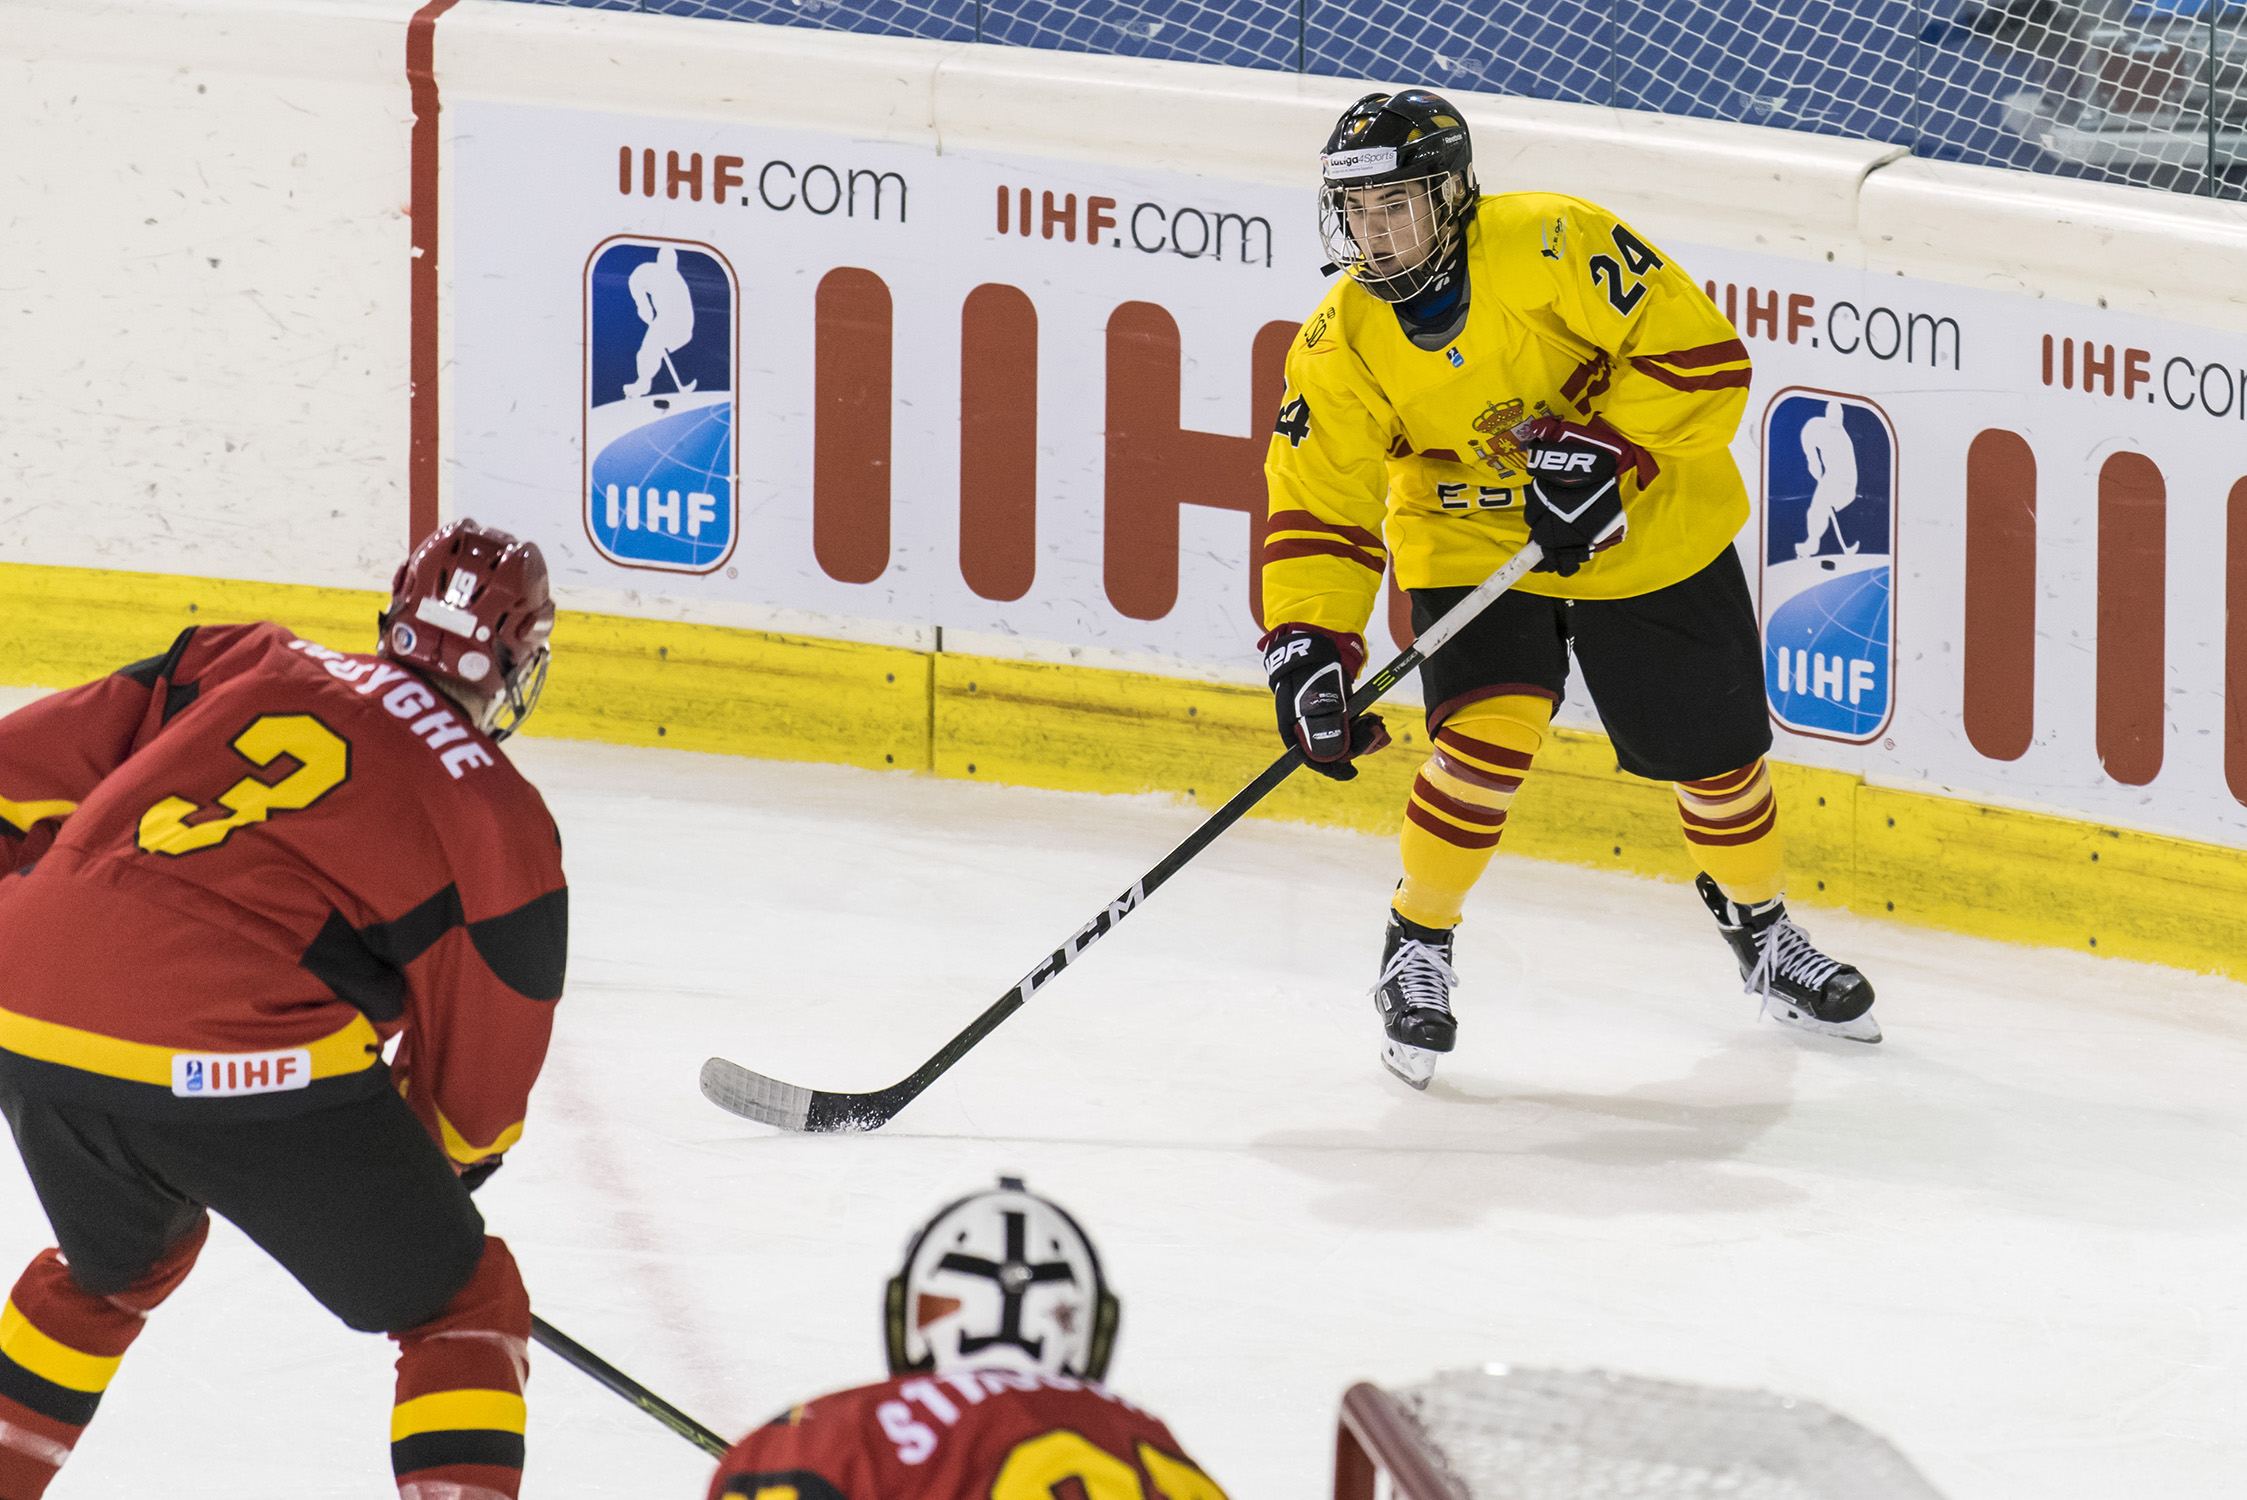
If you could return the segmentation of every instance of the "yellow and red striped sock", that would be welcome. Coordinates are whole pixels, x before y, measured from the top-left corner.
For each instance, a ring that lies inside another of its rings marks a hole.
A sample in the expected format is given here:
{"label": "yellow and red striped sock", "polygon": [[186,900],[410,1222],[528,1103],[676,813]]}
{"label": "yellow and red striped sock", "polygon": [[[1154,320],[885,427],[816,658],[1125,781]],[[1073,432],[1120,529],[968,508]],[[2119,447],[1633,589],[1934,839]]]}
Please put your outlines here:
{"label": "yellow and red striped sock", "polygon": [[1508,808],[1549,728],[1553,704],[1544,698],[1520,693],[1473,700],[1453,711],[1434,734],[1435,747],[1413,783],[1400,842],[1404,875],[1394,900],[1395,909],[1408,920],[1430,927],[1449,928],[1458,923],[1465,897],[1484,872],[1502,836]]}
{"label": "yellow and red striped sock", "polygon": [[1784,856],[1775,794],[1765,763],[1760,757],[1746,766],[1714,778],[1674,784],[1684,836],[1691,854],[1731,900],[1747,906],[1778,897],[1784,886]]}
{"label": "yellow and red striped sock", "polygon": [[72,1277],[60,1253],[51,1249],[36,1257],[19,1278],[0,1312],[0,1500],[38,1500],[68,1457],[149,1314],[187,1276],[207,1236],[208,1220],[204,1219],[147,1272],[123,1291],[106,1297],[83,1289]]}
{"label": "yellow and red striped sock", "polygon": [[395,1335],[400,1350],[391,1431],[392,1466],[401,1500],[515,1500],[521,1487],[527,1409],[523,1395],[531,1321],[529,1301],[512,1255],[500,1239],[488,1236],[477,1271],[435,1320]]}

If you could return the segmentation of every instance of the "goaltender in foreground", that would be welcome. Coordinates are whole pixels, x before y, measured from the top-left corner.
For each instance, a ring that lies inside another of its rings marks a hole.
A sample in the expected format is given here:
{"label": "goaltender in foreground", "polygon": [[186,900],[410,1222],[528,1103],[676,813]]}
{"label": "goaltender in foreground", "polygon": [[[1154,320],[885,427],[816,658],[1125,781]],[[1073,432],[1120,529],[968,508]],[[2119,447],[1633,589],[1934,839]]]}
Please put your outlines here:
{"label": "goaltender in foreground", "polygon": [[1044,1500],[1061,1496],[1225,1500],[1224,1492],[1189,1459],[1163,1422],[1103,1387],[1120,1317],[1091,1241],[1071,1215],[1012,1177],[947,1206],[916,1233],[886,1291],[885,1328],[890,1379],[800,1404],[744,1438],[723,1458],[708,1500]]}
{"label": "goaltender in foreground", "polygon": [[1859,971],[1822,953],[1787,915],[1777,806],[1763,757],[1771,746],[1756,612],[1733,544],[1750,510],[1729,446],[1744,413],[1751,365],[1738,333],[1688,275],[1611,213],[1579,199],[1541,192],[1480,196],[1465,121],[1442,96],[1415,89],[1365,95],[1337,121],[1322,157],[1321,222],[1329,259],[1344,272],[1289,349],[1285,398],[1266,460],[1270,514],[1262,561],[1266,664],[1282,734],[1321,774],[1348,780],[1354,759],[1388,743],[1378,717],[1346,718],[1348,688],[1365,661],[1364,631],[1389,557],[1422,630],[1533,538],[1545,560],[1422,667],[1432,752],[1412,785],[1377,994],[1389,1069],[1420,1088],[1455,1042],[1453,940],[1465,898],[1487,866],[1564,691],[1572,651],[1624,770],[1672,783],[1699,890],[1765,1013],[1796,1027],[1877,1042],[1872,986]]}

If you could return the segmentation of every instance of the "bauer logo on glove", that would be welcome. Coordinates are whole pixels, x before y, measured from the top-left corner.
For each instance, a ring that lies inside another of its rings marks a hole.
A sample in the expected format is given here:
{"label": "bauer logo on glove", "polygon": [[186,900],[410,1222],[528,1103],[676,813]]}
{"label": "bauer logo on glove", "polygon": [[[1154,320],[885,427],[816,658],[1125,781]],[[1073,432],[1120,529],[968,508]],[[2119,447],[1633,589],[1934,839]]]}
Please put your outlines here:
{"label": "bauer logo on glove", "polygon": [[1279,731],[1284,743],[1301,750],[1310,769],[1336,780],[1352,780],[1358,772],[1351,762],[1358,756],[1376,752],[1390,742],[1383,720],[1371,713],[1352,719],[1348,713],[1350,684],[1363,660],[1363,645],[1354,637],[1339,637],[1314,627],[1287,624],[1274,630],[1263,642],[1265,667],[1275,698]]}
{"label": "bauer logo on glove", "polygon": [[1621,475],[1626,468],[1637,468],[1640,456],[1634,446],[1618,435],[1548,416],[1538,418],[1520,428],[1530,479],[1524,512],[1531,536],[1545,552],[1537,571],[1551,571],[1567,578],[1589,563],[1593,553],[1618,544],[1625,535]]}
{"label": "bauer logo on glove", "polygon": [[1574,451],[1555,447],[1536,449],[1528,454],[1528,467],[1533,471],[1564,477],[1579,473],[1587,477],[1595,473],[1601,455],[1591,451]]}

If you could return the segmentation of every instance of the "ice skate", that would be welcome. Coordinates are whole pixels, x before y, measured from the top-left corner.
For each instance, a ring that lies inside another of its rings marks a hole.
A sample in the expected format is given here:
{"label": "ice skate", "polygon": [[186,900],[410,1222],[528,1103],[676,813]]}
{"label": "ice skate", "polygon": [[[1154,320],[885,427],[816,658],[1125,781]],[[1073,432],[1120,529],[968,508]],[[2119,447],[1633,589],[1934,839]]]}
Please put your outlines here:
{"label": "ice skate", "polygon": [[1457,1028],[1448,997],[1458,980],[1451,966],[1453,931],[1414,924],[1392,910],[1387,927],[1381,975],[1373,993],[1386,1035],[1381,1061],[1390,1072],[1413,1088],[1424,1090],[1432,1078],[1438,1057],[1454,1048]]}
{"label": "ice skate", "polygon": [[1717,921],[1738,962],[1747,992],[1761,996],[1763,1015],[1808,1031],[1872,1044],[1882,1040],[1882,1031],[1870,1012],[1875,997],[1872,985],[1857,969],[1823,954],[1787,914],[1783,896],[1750,907],[1732,903],[1706,873],[1697,876],[1696,887]]}

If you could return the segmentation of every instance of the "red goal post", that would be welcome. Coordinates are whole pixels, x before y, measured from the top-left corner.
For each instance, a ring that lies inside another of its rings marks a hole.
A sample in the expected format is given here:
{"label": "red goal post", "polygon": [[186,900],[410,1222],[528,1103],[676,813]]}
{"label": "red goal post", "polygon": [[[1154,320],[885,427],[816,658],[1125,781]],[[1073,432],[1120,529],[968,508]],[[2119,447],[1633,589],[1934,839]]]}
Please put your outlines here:
{"label": "red goal post", "polygon": [[1426,1439],[1395,1397],[1368,1381],[1352,1385],[1343,1395],[1336,1435],[1334,1500],[1377,1500],[1382,1475],[1388,1475],[1395,1500],[1456,1500],[1461,1494],[1426,1448]]}

